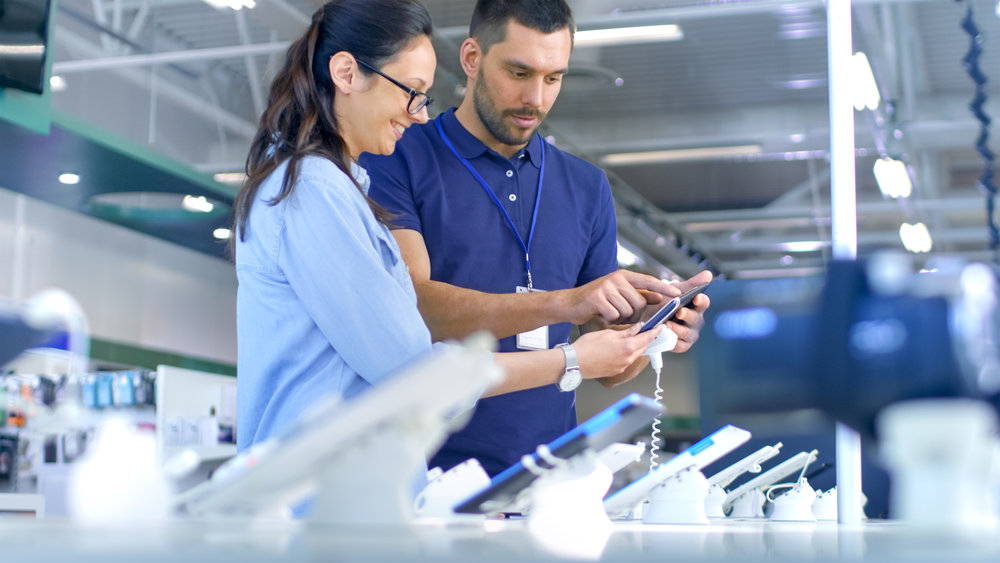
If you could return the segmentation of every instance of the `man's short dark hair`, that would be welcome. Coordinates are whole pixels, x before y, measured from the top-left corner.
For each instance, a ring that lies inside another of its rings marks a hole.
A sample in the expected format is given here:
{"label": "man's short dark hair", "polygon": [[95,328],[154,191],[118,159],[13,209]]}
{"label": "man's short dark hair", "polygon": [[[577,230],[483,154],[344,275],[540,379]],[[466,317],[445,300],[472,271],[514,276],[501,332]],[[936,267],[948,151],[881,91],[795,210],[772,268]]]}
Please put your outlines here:
{"label": "man's short dark hair", "polygon": [[471,19],[469,36],[476,39],[485,54],[493,45],[504,40],[508,22],[512,19],[523,26],[548,34],[564,28],[569,28],[572,37],[575,31],[575,24],[571,10],[565,0],[478,0]]}

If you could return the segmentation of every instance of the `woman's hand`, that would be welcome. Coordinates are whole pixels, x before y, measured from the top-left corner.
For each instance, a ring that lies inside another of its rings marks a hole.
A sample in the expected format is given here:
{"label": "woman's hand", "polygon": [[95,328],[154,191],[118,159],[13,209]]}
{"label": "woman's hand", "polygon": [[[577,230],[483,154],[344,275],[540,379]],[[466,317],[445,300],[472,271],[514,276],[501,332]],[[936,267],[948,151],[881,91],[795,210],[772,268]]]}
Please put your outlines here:
{"label": "woman's hand", "polygon": [[652,330],[639,334],[641,324],[637,323],[623,330],[607,329],[584,334],[572,344],[577,353],[581,374],[586,379],[592,379],[616,376],[623,372],[645,353],[646,349],[662,328],[658,327]]}

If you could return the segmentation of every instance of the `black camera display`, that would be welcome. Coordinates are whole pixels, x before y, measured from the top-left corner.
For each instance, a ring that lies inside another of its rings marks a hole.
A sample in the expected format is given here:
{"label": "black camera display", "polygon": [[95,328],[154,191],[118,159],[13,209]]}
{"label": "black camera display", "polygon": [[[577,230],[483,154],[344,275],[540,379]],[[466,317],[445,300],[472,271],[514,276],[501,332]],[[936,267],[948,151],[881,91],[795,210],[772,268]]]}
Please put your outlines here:
{"label": "black camera display", "polygon": [[864,438],[874,438],[874,420],[880,408],[899,400],[934,397],[980,397],[995,402],[1000,386],[1000,319],[995,271],[984,264],[945,263],[937,272],[912,273],[907,259],[888,255],[865,262],[841,261],[830,263],[826,277],[716,282],[709,293],[712,303],[697,347],[700,386],[712,396],[711,408],[717,415],[746,415],[818,409],[858,430]]}

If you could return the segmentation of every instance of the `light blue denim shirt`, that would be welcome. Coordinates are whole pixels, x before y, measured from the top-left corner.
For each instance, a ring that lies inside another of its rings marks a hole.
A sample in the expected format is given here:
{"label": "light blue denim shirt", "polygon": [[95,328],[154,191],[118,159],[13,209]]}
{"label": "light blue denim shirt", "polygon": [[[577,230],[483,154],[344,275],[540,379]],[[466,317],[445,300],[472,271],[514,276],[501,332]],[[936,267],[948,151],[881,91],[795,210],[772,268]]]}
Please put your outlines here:
{"label": "light blue denim shirt", "polygon": [[[235,255],[238,282],[237,313],[238,347],[238,443],[240,451],[276,435],[319,397],[333,393],[348,400],[432,350],[431,337],[417,309],[415,291],[393,236],[374,216],[358,189],[334,163],[319,157],[303,158],[294,192],[275,206],[266,202],[278,194],[288,162],[276,169],[261,185],[249,215],[246,241],[237,241]],[[369,179],[365,170],[352,164],[352,173],[367,194]]]}

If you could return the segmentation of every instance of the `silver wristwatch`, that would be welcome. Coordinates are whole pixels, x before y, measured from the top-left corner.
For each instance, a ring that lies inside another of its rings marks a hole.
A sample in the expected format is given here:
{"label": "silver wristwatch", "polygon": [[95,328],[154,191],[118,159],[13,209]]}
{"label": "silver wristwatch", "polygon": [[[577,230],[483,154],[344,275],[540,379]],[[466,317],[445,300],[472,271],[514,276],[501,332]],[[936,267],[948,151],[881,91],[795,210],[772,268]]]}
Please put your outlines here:
{"label": "silver wristwatch", "polygon": [[582,376],[580,370],[576,352],[572,345],[568,343],[563,343],[556,346],[563,351],[565,358],[565,367],[564,372],[557,384],[560,391],[565,392],[573,391],[578,387],[582,380]]}

